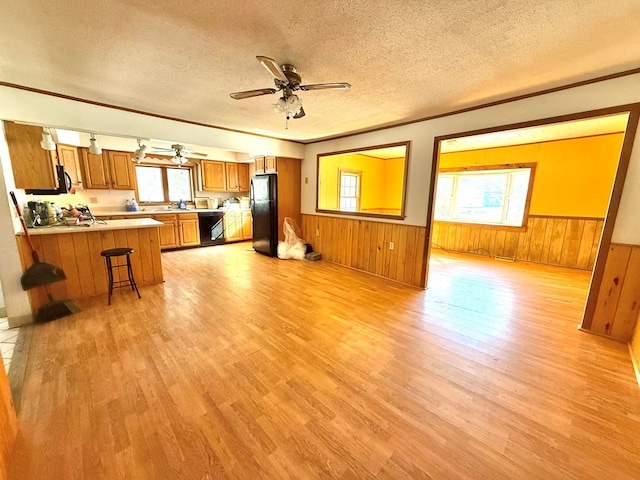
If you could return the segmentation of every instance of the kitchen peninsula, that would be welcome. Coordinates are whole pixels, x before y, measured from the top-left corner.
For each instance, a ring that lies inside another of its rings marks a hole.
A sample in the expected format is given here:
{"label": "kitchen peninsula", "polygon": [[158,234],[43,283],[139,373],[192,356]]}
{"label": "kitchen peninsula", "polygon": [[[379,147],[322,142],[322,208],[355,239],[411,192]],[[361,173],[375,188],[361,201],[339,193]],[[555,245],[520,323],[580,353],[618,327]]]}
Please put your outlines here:
{"label": "kitchen peninsula", "polygon": [[[104,259],[99,253],[107,249],[126,246],[134,249],[131,259],[134,276],[139,287],[163,282],[163,276],[160,249],[159,229],[163,223],[149,218],[113,220],[104,223],[93,223],[85,225],[41,227],[29,230],[36,251],[41,261],[62,267],[68,279],[49,285],[54,298],[76,300],[107,293],[107,275]],[[16,236],[23,270],[32,265],[33,261],[26,238],[22,232]],[[45,288],[35,288],[28,292],[33,313],[47,301]]]}

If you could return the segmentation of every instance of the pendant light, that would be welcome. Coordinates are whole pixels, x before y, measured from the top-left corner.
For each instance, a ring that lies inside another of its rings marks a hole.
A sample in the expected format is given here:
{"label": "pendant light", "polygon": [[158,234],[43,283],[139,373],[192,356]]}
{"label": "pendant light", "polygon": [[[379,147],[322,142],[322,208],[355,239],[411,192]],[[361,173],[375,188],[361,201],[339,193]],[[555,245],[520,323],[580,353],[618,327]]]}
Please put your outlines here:
{"label": "pendant light", "polygon": [[98,155],[102,154],[102,150],[97,141],[94,133],[91,133],[90,142],[89,152],[93,154]]}
{"label": "pendant light", "polygon": [[43,127],[42,135],[42,139],[40,143],[41,147],[45,150],[50,151],[56,151],[56,145],[52,138],[49,127]]}

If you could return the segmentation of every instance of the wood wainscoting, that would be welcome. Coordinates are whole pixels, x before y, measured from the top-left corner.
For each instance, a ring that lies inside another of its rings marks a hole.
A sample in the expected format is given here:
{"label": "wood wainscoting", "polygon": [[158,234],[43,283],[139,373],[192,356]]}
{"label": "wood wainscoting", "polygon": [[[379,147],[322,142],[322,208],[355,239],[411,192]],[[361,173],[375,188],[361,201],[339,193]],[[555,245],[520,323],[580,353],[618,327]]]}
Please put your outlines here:
{"label": "wood wainscoting", "polygon": [[[413,286],[424,288],[426,279],[425,250],[426,228],[422,227],[352,219],[304,214],[302,218],[302,237],[313,246],[314,251],[320,252],[325,260]],[[393,242],[393,251],[389,246]]]}
{"label": "wood wainscoting", "polygon": [[[626,342],[631,341],[634,330],[640,311],[640,245],[630,245],[611,243],[609,250],[592,320],[585,318],[585,323],[591,326],[587,329],[592,332]],[[640,353],[640,332],[636,332],[635,345],[636,358]]]}
{"label": "wood wainscoting", "polygon": [[7,470],[17,433],[17,421],[8,381],[5,370],[3,365],[0,365],[0,459],[0,480],[5,480],[7,477]]}
{"label": "wood wainscoting", "polygon": [[459,252],[473,253],[510,258],[517,260],[589,270],[593,269],[597,253],[603,226],[603,218],[554,217],[529,215],[526,228],[522,229],[433,221],[432,247]]}

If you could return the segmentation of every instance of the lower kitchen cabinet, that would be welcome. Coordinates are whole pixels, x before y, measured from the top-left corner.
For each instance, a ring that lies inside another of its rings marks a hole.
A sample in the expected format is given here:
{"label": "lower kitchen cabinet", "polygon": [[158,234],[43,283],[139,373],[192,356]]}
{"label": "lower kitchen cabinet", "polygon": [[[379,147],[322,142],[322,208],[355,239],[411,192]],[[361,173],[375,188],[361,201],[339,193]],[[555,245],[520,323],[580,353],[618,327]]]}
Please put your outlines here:
{"label": "lower kitchen cabinet", "polygon": [[252,238],[252,217],[250,211],[241,211],[227,211],[224,215],[225,243],[240,241],[250,239]]}
{"label": "lower kitchen cabinet", "polygon": [[200,239],[198,219],[198,213],[190,213],[188,214],[179,214],[178,217],[179,239],[179,243],[181,247],[194,246],[200,246]]}
{"label": "lower kitchen cabinet", "polygon": [[160,236],[160,246],[161,250],[179,247],[178,222],[177,214],[161,214],[159,215],[153,215],[151,218],[165,224],[159,228]]}

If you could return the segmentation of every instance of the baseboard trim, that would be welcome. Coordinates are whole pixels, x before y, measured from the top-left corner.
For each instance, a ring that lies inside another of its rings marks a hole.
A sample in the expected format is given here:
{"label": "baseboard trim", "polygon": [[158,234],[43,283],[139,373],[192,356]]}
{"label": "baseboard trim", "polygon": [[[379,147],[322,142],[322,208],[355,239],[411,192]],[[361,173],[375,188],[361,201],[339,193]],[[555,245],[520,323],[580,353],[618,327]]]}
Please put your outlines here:
{"label": "baseboard trim", "polygon": [[631,342],[629,342],[628,345],[629,350],[636,377],[636,379],[638,383],[639,389],[640,387],[640,366],[636,360],[632,346]]}
{"label": "baseboard trim", "polygon": [[2,318],[7,317],[7,314],[6,307],[0,307],[0,318]]}
{"label": "baseboard trim", "polygon": [[28,324],[33,323],[33,316],[30,312],[29,314],[20,315],[18,316],[8,317],[8,324],[9,328],[19,327]]}

